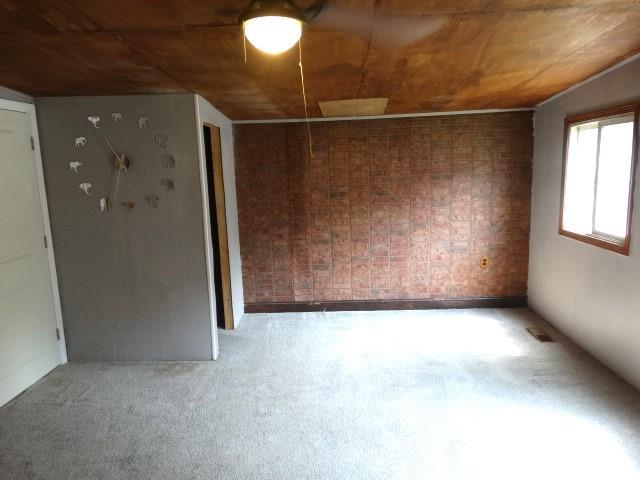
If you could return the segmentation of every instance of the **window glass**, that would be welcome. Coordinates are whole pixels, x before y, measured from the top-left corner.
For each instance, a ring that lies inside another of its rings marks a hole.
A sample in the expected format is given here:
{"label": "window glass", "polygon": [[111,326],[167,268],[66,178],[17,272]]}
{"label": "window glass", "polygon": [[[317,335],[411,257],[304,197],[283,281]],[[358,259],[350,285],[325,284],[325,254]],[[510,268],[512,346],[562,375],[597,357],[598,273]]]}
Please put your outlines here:
{"label": "window glass", "polygon": [[584,234],[591,233],[592,223],[594,191],[598,137],[598,125],[596,123],[582,126],[576,126],[571,129],[571,134],[565,184],[565,201],[564,228],[571,231]]}
{"label": "window glass", "polygon": [[624,238],[626,234],[629,199],[630,179],[632,152],[633,120],[628,122],[602,126],[601,133],[595,210],[594,231],[619,238]]}

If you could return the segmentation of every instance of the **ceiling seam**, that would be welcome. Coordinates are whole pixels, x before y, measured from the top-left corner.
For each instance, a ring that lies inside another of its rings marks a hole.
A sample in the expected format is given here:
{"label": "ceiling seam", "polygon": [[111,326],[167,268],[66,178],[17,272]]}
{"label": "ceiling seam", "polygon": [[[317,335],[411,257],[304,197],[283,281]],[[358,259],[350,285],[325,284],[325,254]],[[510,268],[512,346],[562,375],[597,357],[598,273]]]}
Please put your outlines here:
{"label": "ceiling seam", "polygon": [[[619,26],[624,20],[621,20],[612,27],[603,32],[596,37],[586,42],[578,47],[571,53],[564,56],[559,60],[548,66],[542,68],[529,78],[511,89],[510,92],[516,92],[542,74],[559,65],[576,53],[582,50],[594,42],[598,41],[603,36],[607,34]],[[539,103],[543,102],[547,99],[543,99],[535,104],[529,106],[535,107]],[[486,107],[491,104],[485,104],[482,106]],[[556,95],[554,94],[550,96]]]}
{"label": "ceiling seam", "polygon": [[640,47],[637,52],[629,55],[623,60],[575,84],[553,95],[542,101],[535,106],[537,108],[542,106],[572,91],[577,88],[605,75],[632,62],[640,59]]}
{"label": "ceiling seam", "polygon": [[181,81],[180,81],[162,68],[154,64],[150,60],[145,54],[137,49],[124,39],[117,31],[107,28],[91,16],[75,5],[69,4],[68,0],[65,0],[65,3],[92,22],[100,27],[104,31],[100,32],[92,32],[95,33],[103,33],[112,35],[112,36],[140,58],[144,60],[145,66],[156,70],[174,82],[180,88],[184,91],[192,93],[196,93],[184,87]]}
{"label": "ceiling seam", "polygon": [[[374,28],[375,22],[372,22],[372,26],[371,29],[366,46],[362,67],[362,70],[359,84],[358,89],[356,94],[356,98],[360,98],[361,93],[364,83],[367,71],[368,60],[372,41],[374,33]],[[381,0],[374,0],[373,11],[373,19],[377,14],[377,10],[381,3]]]}
{"label": "ceiling seam", "polygon": [[[101,30],[105,30],[105,27],[91,16],[85,12],[76,5],[68,0],[63,0],[63,3],[69,8],[73,10],[89,21],[101,29],[94,32],[99,34]],[[78,31],[78,33],[86,33],[82,30]]]}
{"label": "ceiling seam", "polygon": [[364,83],[367,72],[368,61],[371,43],[373,34],[371,34],[368,40],[365,51],[362,66],[362,70],[359,83],[358,88],[356,95],[356,98],[360,98],[361,93]]}
{"label": "ceiling seam", "polygon": [[180,80],[171,74],[163,68],[151,61],[147,55],[142,51],[139,50],[130,43],[123,38],[118,34],[114,32],[114,37],[124,45],[138,56],[142,58],[146,62],[146,66],[154,69],[161,73],[170,79],[184,91],[191,93],[197,93],[190,89],[186,88]]}

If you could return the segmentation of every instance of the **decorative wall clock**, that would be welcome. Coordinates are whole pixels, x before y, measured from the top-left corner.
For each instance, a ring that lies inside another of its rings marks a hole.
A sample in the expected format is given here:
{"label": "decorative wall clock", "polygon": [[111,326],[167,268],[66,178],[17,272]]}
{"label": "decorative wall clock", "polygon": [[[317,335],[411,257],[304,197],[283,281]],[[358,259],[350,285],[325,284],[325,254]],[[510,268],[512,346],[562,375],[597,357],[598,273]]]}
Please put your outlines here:
{"label": "decorative wall clock", "polygon": [[[135,202],[125,198],[119,199],[122,177],[129,174],[132,164],[130,159],[119,146],[108,130],[110,125],[118,130],[126,126],[127,117],[120,112],[112,112],[104,116],[94,113],[89,114],[86,118],[90,127],[83,135],[75,137],[74,146],[79,154],[86,152],[85,147],[99,143],[103,143],[109,155],[108,161],[112,168],[112,173],[109,177],[109,186],[105,188],[99,187],[105,183],[99,179],[82,180],[77,187],[88,196],[92,196],[93,191],[97,191],[100,196],[97,202],[100,212],[109,212],[114,205],[129,213],[135,209]],[[167,135],[150,131],[150,148],[158,149],[158,166],[166,170],[176,169],[176,158],[167,151],[169,147],[169,139]],[[94,168],[99,164],[90,159],[86,158],[86,154],[68,161],[70,173],[77,174],[91,170],[92,163]],[[141,116],[134,120],[134,130],[151,130],[152,122],[150,116]],[[154,209],[158,208],[160,199],[156,194],[139,192],[148,206]],[[174,181],[169,178],[160,178],[160,185],[167,193],[175,189]]]}

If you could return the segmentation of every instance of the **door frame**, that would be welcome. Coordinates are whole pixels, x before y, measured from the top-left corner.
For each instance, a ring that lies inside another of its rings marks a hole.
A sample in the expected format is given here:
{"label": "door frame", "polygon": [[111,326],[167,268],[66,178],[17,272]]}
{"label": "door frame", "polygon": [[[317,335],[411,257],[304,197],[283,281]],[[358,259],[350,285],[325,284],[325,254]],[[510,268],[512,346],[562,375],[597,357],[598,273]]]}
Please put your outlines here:
{"label": "door frame", "polygon": [[219,351],[216,302],[214,282],[213,248],[212,244],[208,186],[207,175],[206,158],[204,145],[203,124],[198,106],[197,95],[194,95],[194,106],[196,118],[196,130],[199,161],[201,195],[201,199],[203,218],[205,261],[208,284],[212,353],[212,359],[217,360],[219,355]]}
{"label": "door frame", "polygon": [[61,306],[59,288],[49,213],[43,170],[43,166],[38,131],[35,104],[0,99],[0,110],[12,111],[27,114],[29,120],[33,142],[33,149],[36,171],[36,177],[42,218],[44,230],[48,245],[46,249],[48,262],[48,266],[53,303],[57,329],[60,337],[58,341],[59,364],[67,363],[68,359],[67,353],[65,336],[62,318]]}

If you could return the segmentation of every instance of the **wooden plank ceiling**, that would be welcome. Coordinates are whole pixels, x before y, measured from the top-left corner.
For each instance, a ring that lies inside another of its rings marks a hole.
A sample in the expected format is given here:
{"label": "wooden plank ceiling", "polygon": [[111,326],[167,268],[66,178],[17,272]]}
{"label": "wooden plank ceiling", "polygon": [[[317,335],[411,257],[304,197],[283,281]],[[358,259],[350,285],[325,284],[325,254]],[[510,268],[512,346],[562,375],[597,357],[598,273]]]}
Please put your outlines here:
{"label": "wooden plank ceiling", "polygon": [[[326,14],[333,12],[334,21],[312,21],[301,39],[310,116],[321,116],[318,101],[373,97],[389,97],[387,113],[401,113],[498,108],[530,107],[560,91],[640,51],[640,0],[336,0],[328,2]],[[232,119],[300,118],[303,114],[296,48],[278,57],[266,56],[248,45],[248,60],[245,65],[241,29],[237,24],[237,13],[249,2],[225,0],[0,0],[0,84],[35,96],[125,94],[149,92],[198,92]],[[419,30],[420,22],[435,26],[429,35],[402,44],[388,35],[390,24],[398,31]],[[298,0],[298,4],[309,6],[313,0]]]}

